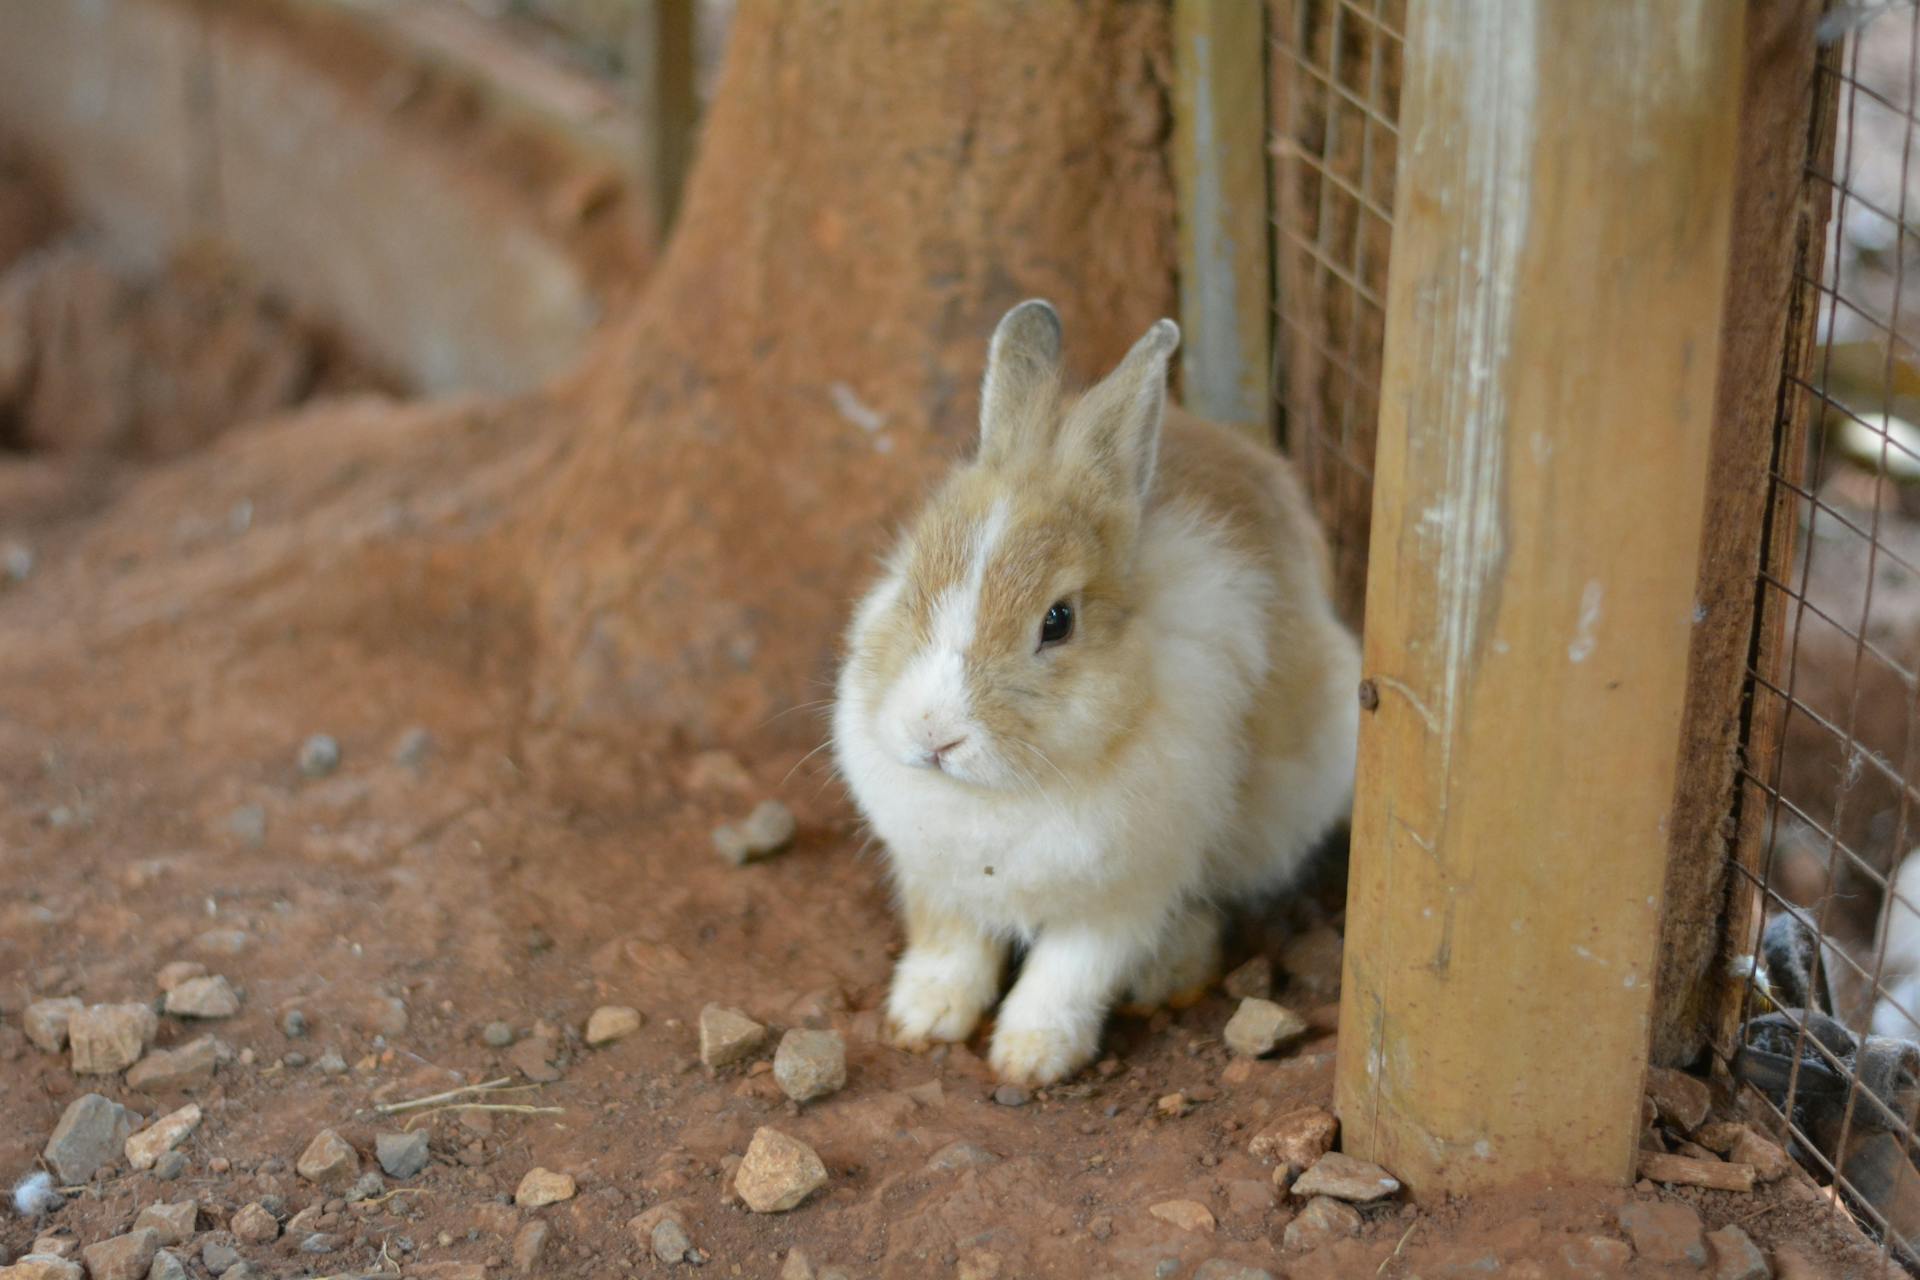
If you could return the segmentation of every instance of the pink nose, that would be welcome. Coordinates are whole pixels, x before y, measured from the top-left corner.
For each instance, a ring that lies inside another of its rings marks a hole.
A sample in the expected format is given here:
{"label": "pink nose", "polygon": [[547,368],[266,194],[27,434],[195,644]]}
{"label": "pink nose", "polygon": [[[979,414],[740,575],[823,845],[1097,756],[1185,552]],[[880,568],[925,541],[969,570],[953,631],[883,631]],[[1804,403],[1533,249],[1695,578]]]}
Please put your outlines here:
{"label": "pink nose", "polygon": [[942,767],[942,757],[961,746],[966,741],[963,736],[931,750],[926,757],[926,763],[931,767],[937,770]]}

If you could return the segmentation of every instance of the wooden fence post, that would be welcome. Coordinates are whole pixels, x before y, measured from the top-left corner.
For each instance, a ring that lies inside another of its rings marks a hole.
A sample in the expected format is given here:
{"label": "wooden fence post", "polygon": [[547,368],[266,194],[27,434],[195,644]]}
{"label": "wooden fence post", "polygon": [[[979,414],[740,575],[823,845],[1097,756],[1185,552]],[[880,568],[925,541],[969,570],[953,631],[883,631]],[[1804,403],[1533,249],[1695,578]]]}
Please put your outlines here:
{"label": "wooden fence post", "polygon": [[1633,1176],[1703,528],[1732,210],[1745,4],[1738,0],[1519,0],[1495,6],[1412,0],[1408,35],[1367,608],[1365,701],[1353,845],[1337,1097],[1346,1150],[1385,1163],[1421,1197],[1524,1182],[1625,1182]]}

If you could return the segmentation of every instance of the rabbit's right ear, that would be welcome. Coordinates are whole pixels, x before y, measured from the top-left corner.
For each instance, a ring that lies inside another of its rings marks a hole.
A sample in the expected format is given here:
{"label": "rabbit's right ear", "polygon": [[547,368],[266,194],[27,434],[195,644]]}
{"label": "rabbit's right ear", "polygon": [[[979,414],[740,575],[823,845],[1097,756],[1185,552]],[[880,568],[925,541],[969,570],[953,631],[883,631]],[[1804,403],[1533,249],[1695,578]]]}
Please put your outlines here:
{"label": "rabbit's right ear", "polygon": [[1061,324],[1058,314],[1047,300],[1033,299],[1018,304],[1002,318],[991,339],[982,390],[980,460],[990,464],[1007,460],[1020,452],[1047,448],[1054,425],[1061,392]]}

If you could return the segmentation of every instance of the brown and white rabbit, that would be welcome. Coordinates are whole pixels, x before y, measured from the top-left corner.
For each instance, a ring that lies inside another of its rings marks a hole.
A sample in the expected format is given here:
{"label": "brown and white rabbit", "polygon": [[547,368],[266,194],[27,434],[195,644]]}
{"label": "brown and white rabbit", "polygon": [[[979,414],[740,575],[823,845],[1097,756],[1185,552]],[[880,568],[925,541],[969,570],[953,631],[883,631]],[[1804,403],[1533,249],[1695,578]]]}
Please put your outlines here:
{"label": "brown and white rabbit", "polygon": [[977,458],[954,471],[897,547],[853,618],[833,719],[838,767],[887,850],[908,937],[886,1011],[896,1044],[965,1040],[997,998],[1010,945],[1027,947],[1022,970],[1000,1008],[989,1058],[1002,1079],[1035,1085],[1063,1079],[1095,1057],[1106,1013],[1121,997],[1152,1005],[1202,986],[1215,974],[1222,905],[1288,884],[1312,846],[1349,811],[1357,728],[1358,649],[1328,601],[1325,545],[1287,463],[1228,430],[1166,409],[1165,383],[1179,328],[1159,320],[1108,377],[1079,396],[1062,386],[1059,318],[1037,299],[1010,310],[990,341]]}

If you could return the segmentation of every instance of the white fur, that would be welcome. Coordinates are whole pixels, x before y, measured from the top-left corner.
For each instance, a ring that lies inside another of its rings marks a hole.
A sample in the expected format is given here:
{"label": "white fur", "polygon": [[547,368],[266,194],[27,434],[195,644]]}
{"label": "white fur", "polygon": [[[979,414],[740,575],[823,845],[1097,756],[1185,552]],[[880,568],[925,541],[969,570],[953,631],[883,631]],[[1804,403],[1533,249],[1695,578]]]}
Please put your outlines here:
{"label": "white fur", "polygon": [[[1019,980],[1001,1007],[992,1063],[1006,1077],[1045,1083],[1068,1074],[1094,1056],[1106,1010],[1131,985],[1146,1000],[1161,998],[1210,962],[1218,926],[1212,903],[1283,883],[1349,803],[1357,719],[1358,654],[1312,583],[1278,583],[1232,546],[1206,512],[1176,505],[1149,506],[1141,528],[1136,579],[1146,590],[1136,621],[1151,639],[1151,720],[1090,787],[1054,779],[1040,769],[1031,786],[988,789],[916,764],[907,718],[953,693],[943,655],[915,657],[893,691],[867,688],[871,670],[858,660],[863,641],[904,587],[897,567],[858,610],[834,715],[838,766],[889,851],[894,875],[909,895],[971,925],[977,941],[908,949],[900,963],[888,1012],[902,1040],[964,1039],[992,1001],[1008,941],[1030,945]],[[1297,725],[1298,755],[1249,767],[1245,728],[1250,707],[1278,656],[1268,653],[1269,611],[1281,589],[1314,625],[1313,642],[1337,650],[1317,722]],[[970,769],[983,779],[1016,767],[980,725],[966,720]]]}
{"label": "white fur", "polygon": [[64,1204],[64,1198],[56,1188],[51,1174],[44,1171],[32,1171],[20,1178],[13,1187],[11,1195],[14,1210],[20,1217],[41,1218]]}

